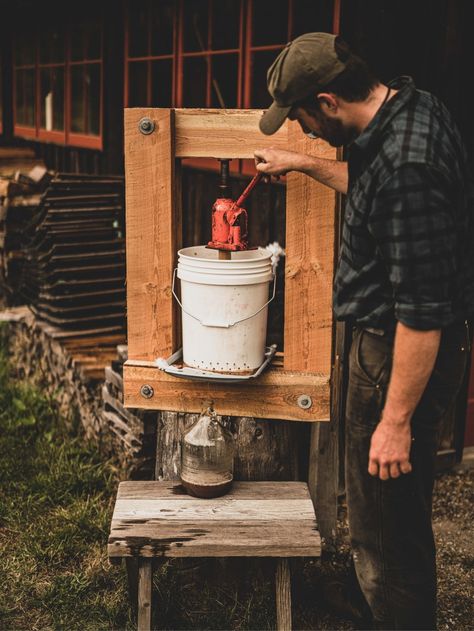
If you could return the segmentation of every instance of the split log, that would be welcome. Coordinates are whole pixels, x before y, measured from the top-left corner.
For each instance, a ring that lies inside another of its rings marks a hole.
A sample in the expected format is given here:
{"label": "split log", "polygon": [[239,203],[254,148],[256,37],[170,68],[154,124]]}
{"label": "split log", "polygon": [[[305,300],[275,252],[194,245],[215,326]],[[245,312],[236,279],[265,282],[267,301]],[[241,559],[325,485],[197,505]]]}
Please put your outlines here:
{"label": "split log", "polygon": [[[233,433],[236,444],[236,454],[234,464],[234,479],[239,480],[252,480],[256,481],[271,480],[298,480],[299,475],[298,458],[298,441],[301,430],[298,424],[284,421],[266,420],[247,417],[224,417],[224,422]],[[155,479],[160,480],[179,480],[181,450],[180,445],[183,434],[198,418],[199,414],[186,414],[162,411],[158,418],[156,460]]]}
{"label": "split log", "polygon": [[27,307],[16,307],[0,312],[0,319],[9,323],[10,331],[9,340],[12,365],[16,368],[17,376],[38,386],[54,401],[57,410],[71,426],[78,418],[86,437],[96,443],[104,456],[114,455],[131,477],[140,477],[148,479],[153,477],[156,422],[156,413],[129,410],[123,407],[122,379],[120,374],[112,369],[110,362],[117,359],[117,342],[123,342],[123,336],[109,335],[76,335],[62,331],[36,319]]}

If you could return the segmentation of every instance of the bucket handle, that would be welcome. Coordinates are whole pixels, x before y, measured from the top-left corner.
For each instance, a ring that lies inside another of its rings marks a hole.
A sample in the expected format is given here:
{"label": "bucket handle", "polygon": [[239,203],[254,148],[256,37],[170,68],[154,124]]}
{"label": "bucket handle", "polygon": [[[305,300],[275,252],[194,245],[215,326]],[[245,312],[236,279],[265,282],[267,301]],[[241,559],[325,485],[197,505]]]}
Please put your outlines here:
{"label": "bucket handle", "polygon": [[230,323],[221,323],[213,321],[204,322],[184,308],[181,302],[175,292],[175,287],[177,268],[175,268],[173,272],[172,287],[172,293],[184,313],[196,320],[203,326],[210,327],[229,328],[237,324],[252,318],[262,311],[275,298],[276,292],[276,274],[273,275],[273,293],[271,298],[261,307],[257,311],[250,315]]}

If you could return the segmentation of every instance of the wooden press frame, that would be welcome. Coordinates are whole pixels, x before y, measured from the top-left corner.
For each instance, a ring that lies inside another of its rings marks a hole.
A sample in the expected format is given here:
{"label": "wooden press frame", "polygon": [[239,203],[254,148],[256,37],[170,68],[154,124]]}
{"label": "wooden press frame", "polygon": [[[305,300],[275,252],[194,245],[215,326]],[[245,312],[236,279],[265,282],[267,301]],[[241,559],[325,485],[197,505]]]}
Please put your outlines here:
{"label": "wooden press frame", "polygon": [[[211,400],[219,414],[300,421],[327,421],[330,417],[330,386],[333,328],[332,303],[332,285],[336,244],[337,197],[334,191],[299,173],[289,173],[287,177],[286,206],[285,321],[283,358],[273,364],[257,379],[238,384],[203,383],[170,376],[156,367],[154,360],[159,357],[167,358],[180,347],[180,314],[171,292],[173,272],[181,244],[182,224],[180,158],[254,158],[254,149],[268,147],[284,148],[332,159],[337,157],[336,149],[321,141],[308,140],[297,123],[288,121],[274,136],[265,136],[259,131],[258,122],[263,110],[125,108],[125,146],[128,358],[124,366],[124,400],[127,407],[199,413]],[[151,119],[155,126],[151,134],[142,134],[138,125],[143,118]],[[308,409],[300,406],[302,394],[313,402]]]}

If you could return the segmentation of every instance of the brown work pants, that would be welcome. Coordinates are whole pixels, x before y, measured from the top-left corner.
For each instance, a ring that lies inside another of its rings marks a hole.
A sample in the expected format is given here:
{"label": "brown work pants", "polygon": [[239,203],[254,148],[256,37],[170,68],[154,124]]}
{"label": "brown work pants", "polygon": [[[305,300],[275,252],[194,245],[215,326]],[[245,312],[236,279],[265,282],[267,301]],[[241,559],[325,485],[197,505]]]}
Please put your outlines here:
{"label": "brown work pants", "polygon": [[464,376],[469,347],[469,331],[466,323],[460,323],[443,330],[437,360],[431,377],[411,422],[413,440],[410,459],[413,468],[412,473],[384,481],[369,475],[367,468],[371,436],[380,419],[384,404],[391,371],[394,333],[355,328],[349,359],[349,382],[346,409],[346,489],[350,535],[355,568],[360,586],[372,612],[375,629],[436,629],[436,578],[435,547],[431,521],[432,497],[440,422],[455,400]]}

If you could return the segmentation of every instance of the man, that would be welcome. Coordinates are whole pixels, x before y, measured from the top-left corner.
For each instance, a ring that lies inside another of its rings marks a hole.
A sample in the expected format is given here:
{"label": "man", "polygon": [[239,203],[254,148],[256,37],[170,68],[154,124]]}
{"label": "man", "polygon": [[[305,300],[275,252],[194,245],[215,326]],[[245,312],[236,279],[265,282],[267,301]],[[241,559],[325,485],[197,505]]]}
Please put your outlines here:
{"label": "man", "polygon": [[446,108],[431,94],[417,90],[409,77],[401,77],[384,86],[372,74],[365,62],[353,54],[342,40],[327,33],[307,33],[286,45],[267,73],[268,89],[275,101],[259,122],[262,133],[273,134],[287,118],[298,121],[305,133],[348,148],[348,162],[337,162],[277,149],[255,150],[258,171],[275,176],[298,170],[346,195],[345,214],[339,261],[335,275],[333,302],[336,317],[353,325],[346,410],[346,489],[350,535],[357,578],[372,612],[375,629],[434,629],[436,625],[436,589],[435,552],[431,521],[431,507],[437,437],[440,421],[455,399],[463,379],[469,345],[467,322],[474,310],[474,248],[470,174],[459,134]]}

